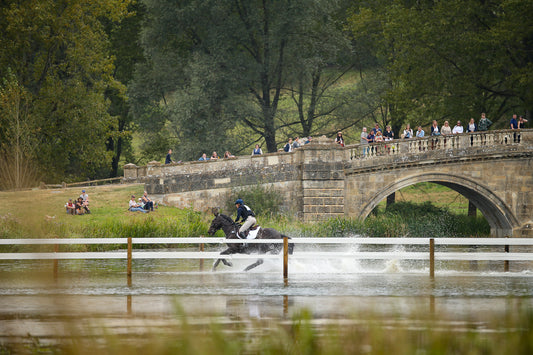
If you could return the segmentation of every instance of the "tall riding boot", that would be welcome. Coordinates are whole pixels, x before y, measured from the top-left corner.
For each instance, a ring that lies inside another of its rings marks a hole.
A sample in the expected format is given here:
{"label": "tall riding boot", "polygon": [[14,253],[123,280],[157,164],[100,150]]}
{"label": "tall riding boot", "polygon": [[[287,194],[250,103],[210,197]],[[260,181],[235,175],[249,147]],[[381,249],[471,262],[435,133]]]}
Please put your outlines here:
{"label": "tall riding boot", "polygon": [[246,236],[244,232],[240,232],[238,233],[240,238],[242,239],[246,239]]}

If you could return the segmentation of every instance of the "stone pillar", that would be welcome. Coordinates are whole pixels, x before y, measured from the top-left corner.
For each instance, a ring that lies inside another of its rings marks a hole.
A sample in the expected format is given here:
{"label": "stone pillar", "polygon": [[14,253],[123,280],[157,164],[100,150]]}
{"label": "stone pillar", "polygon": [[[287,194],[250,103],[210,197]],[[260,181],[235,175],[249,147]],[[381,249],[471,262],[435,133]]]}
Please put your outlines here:
{"label": "stone pillar", "polygon": [[135,164],[129,163],[124,166],[124,178],[127,179],[137,179],[138,177],[137,171],[137,167]]}
{"label": "stone pillar", "polygon": [[160,176],[162,171],[161,164],[160,162],[156,161],[152,161],[147,164],[147,170],[146,172],[147,176]]}

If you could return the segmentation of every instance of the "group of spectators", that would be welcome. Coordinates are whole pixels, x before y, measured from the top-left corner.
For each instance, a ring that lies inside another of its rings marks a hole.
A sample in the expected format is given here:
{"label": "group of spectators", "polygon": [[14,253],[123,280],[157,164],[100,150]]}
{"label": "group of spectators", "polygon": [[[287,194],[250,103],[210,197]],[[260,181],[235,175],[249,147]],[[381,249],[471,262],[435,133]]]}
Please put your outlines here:
{"label": "group of spectators", "polygon": [[[461,121],[457,121],[456,125],[452,128],[447,120],[441,127],[435,119],[430,127],[430,131],[431,136],[461,134],[467,132],[487,131],[492,124],[492,122],[487,118],[485,113],[482,113],[480,119],[477,124],[473,118],[471,118],[466,126],[463,126]],[[366,127],[363,127],[360,139],[360,143],[364,144],[385,141],[389,141],[395,139],[395,135],[390,126],[387,125],[384,132],[377,122],[372,130],[368,131]],[[422,138],[425,136],[425,132],[421,126],[418,126],[415,133],[408,123],[404,129],[400,136],[401,139]],[[514,114],[510,122],[510,129],[515,130],[525,128],[526,119],[521,115],[518,119],[516,114]],[[339,132],[335,140],[339,144]],[[341,144],[344,144],[343,139]]]}
{"label": "group of spectators", "polygon": [[69,199],[65,205],[66,211],[67,214],[76,215],[90,214],[91,212],[89,208],[89,197],[85,190],[82,190],[81,195],[76,199]]}
{"label": "group of spectators", "polygon": [[291,152],[299,148],[303,145],[310,143],[312,139],[312,137],[310,136],[301,140],[298,136],[293,139],[294,138],[289,138],[287,143],[286,143],[282,149],[285,152]]}
{"label": "group of spectators", "polygon": [[129,202],[129,206],[128,210],[134,212],[138,211],[139,212],[147,213],[151,211],[153,212],[155,207],[156,210],[158,206],[158,205],[151,200],[148,196],[146,191],[144,191],[143,196],[139,198],[138,197],[138,201],[135,200],[135,195],[131,195],[130,201]]}

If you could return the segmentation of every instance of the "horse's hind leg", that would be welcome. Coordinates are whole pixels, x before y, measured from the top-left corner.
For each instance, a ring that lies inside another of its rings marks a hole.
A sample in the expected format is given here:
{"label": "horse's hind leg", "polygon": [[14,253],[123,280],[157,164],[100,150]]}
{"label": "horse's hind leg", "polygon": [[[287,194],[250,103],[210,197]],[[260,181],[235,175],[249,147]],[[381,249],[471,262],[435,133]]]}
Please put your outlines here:
{"label": "horse's hind leg", "polygon": [[263,264],[263,259],[258,259],[257,261],[250,265],[246,267],[244,271],[248,271],[262,264]]}

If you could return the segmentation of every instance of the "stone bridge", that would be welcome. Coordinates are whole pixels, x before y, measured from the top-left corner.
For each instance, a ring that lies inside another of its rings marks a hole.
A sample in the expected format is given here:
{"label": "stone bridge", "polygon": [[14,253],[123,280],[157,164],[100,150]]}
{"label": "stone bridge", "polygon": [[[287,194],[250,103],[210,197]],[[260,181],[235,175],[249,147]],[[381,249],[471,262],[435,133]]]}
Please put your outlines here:
{"label": "stone bridge", "polygon": [[291,153],[284,152],[203,162],[192,162],[164,165],[154,161],[142,167],[131,164],[124,166],[124,181],[144,182],[146,189],[160,203],[184,208],[205,209],[214,206],[224,206],[232,192],[258,185],[268,186],[278,191],[284,198],[284,209],[307,221],[343,216],[364,219],[385,198],[401,188],[421,182],[431,182],[446,186],[462,194],[482,212],[491,227],[491,234],[495,236],[522,236],[533,237],[533,130],[516,131],[494,131],[448,136],[432,137],[341,147],[328,138],[321,137]]}

